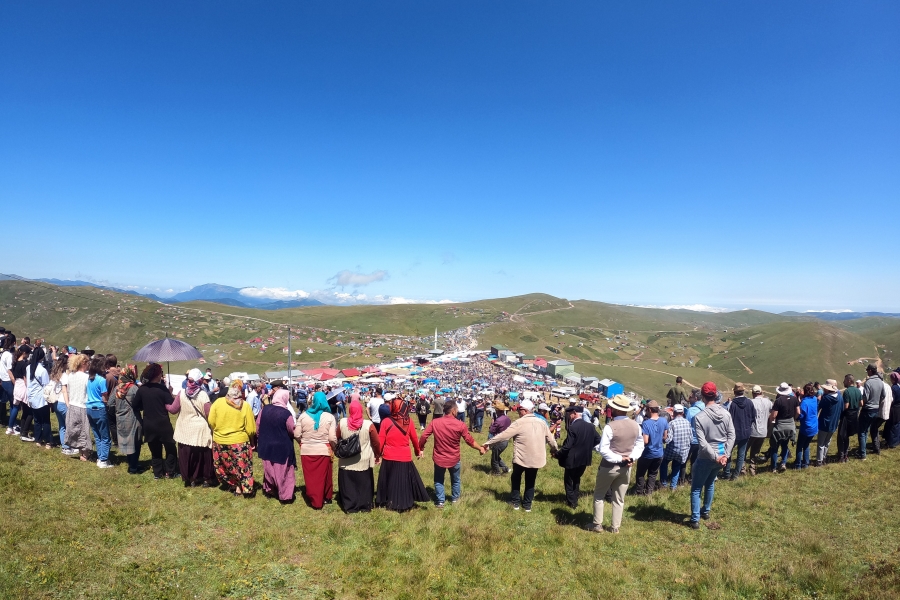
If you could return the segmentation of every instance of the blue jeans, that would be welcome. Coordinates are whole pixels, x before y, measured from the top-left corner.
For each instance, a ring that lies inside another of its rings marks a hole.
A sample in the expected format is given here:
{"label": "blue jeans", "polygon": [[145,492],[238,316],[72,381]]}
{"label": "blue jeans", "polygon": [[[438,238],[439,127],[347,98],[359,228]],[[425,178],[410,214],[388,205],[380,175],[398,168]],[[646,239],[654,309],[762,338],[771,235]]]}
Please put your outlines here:
{"label": "blue jeans", "polygon": [[483,427],[484,413],[483,411],[477,411],[475,415],[474,429],[480,433]]}
{"label": "blue jeans", "polygon": [[[740,475],[741,472],[745,464],[747,450],[749,442],[749,438],[736,441],[735,446],[737,450],[737,455],[735,467],[735,475]],[[729,456],[729,460],[724,469],[723,477],[727,479],[731,477],[731,466],[732,462]]]}
{"label": "blue jeans", "polygon": [[111,440],[109,432],[106,408],[105,406],[94,408],[87,408],[88,421],[94,436],[97,450],[98,461],[108,461],[109,453],[111,446]]}
{"label": "blue jeans", "polygon": [[451,501],[458,500],[461,494],[461,481],[460,477],[461,463],[459,462],[454,466],[449,468],[440,467],[434,464],[434,477],[435,491],[437,499],[437,503],[441,504],[445,502],[445,488],[444,484],[445,476],[445,472],[449,470],[451,482]]}
{"label": "blue jeans", "polygon": [[776,446],[772,454],[772,469],[774,470],[778,465],[780,453],[780,464],[785,465],[789,456],[789,448],[790,440],[782,440],[777,442],[776,441]]}
{"label": "blue jeans", "polygon": [[[715,480],[722,466],[716,461],[705,458],[698,458],[693,467],[692,472],[691,492],[690,496],[691,500],[691,522],[698,522],[700,518],[701,514],[707,514],[710,512],[714,494]],[[705,495],[701,511],[701,491]]]}
{"label": "blue jeans", "polygon": [[66,427],[65,429],[66,417],[68,408],[64,401],[59,401],[54,404],[54,411],[57,417],[58,423],[59,438],[62,449],[67,450],[71,448],[65,443],[65,435]]}
{"label": "blue jeans", "polygon": [[[664,459],[661,466],[660,479],[664,487],[669,487],[673,490],[675,489],[684,470],[685,464],[676,459]],[[669,477],[668,469],[670,461],[672,465],[671,477]]]}
{"label": "blue jeans", "polygon": [[21,405],[15,405],[11,404],[10,408],[10,412],[8,424],[8,428],[13,428],[17,426],[17,419],[19,411],[20,411]]}
{"label": "blue jeans", "polygon": [[[860,456],[865,459],[867,452],[867,442],[870,428],[872,424],[878,418],[878,411],[876,410],[872,411],[862,410],[859,415],[858,422],[858,437],[860,449]],[[875,447],[877,451],[878,447],[876,442]],[[872,441],[877,442],[877,438]]]}
{"label": "blue jeans", "polygon": [[796,447],[796,454],[794,467],[798,469],[809,467],[810,461],[810,451],[809,447],[814,436],[809,436],[799,432]]}

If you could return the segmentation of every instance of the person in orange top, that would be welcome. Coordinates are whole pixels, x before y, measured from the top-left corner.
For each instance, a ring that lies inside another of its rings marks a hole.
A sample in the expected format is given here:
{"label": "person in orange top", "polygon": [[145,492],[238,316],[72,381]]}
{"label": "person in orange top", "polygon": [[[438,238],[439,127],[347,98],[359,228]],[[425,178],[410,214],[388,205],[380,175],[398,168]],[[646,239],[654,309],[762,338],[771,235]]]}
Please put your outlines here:
{"label": "person in orange top", "polygon": [[419,448],[418,436],[409,418],[410,404],[404,397],[395,397],[390,400],[391,413],[389,418],[382,421],[379,438],[382,449],[382,463],[378,480],[376,500],[377,504],[390,510],[401,512],[411,509],[416,503],[430,500],[427,491],[416,468],[412,463],[412,452],[419,458],[424,454]]}

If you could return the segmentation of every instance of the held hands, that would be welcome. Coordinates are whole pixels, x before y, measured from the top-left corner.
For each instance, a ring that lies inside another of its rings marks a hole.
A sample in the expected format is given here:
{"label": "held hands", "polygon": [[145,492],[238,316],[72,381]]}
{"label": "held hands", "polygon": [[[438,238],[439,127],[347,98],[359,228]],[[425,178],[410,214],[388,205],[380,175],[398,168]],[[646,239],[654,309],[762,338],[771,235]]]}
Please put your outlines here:
{"label": "held hands", "polygon": [[728,457],[724,455],[722,455],[717,458],[717,462],[721,465],[724,466],[726,465],[728,461]]}
{"label": "held hands", "polygon": [[486,448],[483,446],[479,449],[480,455],[482,455],[483,456],[486,452]]}

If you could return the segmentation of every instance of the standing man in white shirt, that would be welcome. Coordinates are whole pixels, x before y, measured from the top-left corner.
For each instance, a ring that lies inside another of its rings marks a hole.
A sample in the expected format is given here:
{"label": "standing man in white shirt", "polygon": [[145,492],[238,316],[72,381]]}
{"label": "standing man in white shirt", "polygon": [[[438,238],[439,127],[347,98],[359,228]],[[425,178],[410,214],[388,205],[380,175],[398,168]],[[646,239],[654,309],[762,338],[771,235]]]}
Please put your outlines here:
{"label": "standing man in white shirt", "polygon": [[367,404],[367,407],[371,422],[375,425],[376,430],[380,432],[381,417],[379,413],[379,408],[384,402],[382,388],[376,388],[375,393],[371,398]]}
{"label": "standing man in white shirt", "polygon": [[594,493],[593,525],[587,530],[597,533],[603,532],[603,521],[604,499],[608,491],[612,491],[612,509],[611,526],[607,531],[618,534],[623,515],[625,494],[630,480],[632,464],[643,454],[644,444],[641,428],[635,421],[628,418],[627,413],[631,408],[628,397],[620,394],[607,402],[612,411],[613,419],[604,427],[598,450],[602,458],[598,471]]}

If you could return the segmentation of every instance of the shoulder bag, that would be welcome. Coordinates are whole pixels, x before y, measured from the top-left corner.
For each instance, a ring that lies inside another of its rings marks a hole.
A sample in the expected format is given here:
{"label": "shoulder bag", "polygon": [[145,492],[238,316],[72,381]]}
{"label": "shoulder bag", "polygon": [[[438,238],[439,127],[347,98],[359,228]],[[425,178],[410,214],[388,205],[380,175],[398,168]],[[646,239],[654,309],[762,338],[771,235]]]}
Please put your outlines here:
{"label": "shoulder bag", "polygon": [[[338,441],[334,450],[334,455],[343,459],[349,459],[361,454],[361,446],[359,438],[359,431],[346,438],[341,437]],[[340,424],[338,430],[340,433]]]}

